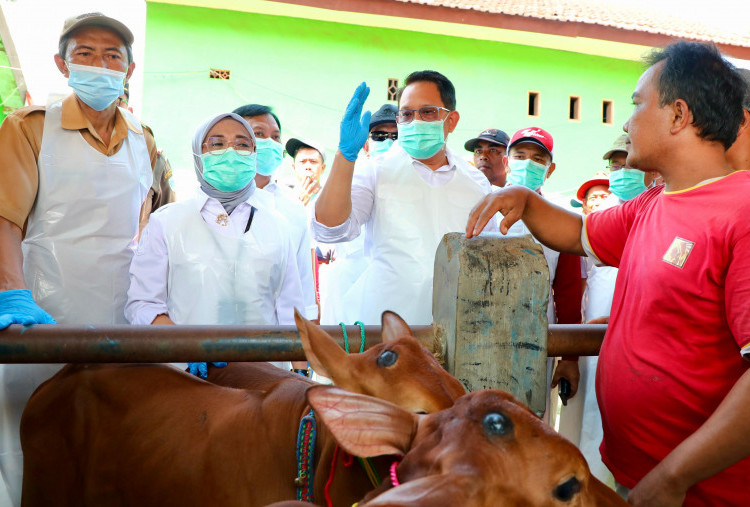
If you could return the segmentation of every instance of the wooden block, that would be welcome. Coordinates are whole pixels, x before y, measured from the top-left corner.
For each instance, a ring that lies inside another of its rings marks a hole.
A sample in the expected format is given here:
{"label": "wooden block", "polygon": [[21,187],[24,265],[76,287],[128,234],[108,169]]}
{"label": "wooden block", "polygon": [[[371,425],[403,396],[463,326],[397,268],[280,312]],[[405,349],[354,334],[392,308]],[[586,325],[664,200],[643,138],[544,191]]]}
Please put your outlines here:
{"label": "wooden block", "polygon": [[547,308],[549,293],[549,272],[542,248],[528,236],[508,238],[498,233],[486,233],[468,240],[462,233],[450,233],[445,235],[437,249],[434,270],[433,313],[438,338],[444,339],[446,368],[463,383],[468,391],[491,388],[511,392],[539,415],[544,414],[547,388]]}

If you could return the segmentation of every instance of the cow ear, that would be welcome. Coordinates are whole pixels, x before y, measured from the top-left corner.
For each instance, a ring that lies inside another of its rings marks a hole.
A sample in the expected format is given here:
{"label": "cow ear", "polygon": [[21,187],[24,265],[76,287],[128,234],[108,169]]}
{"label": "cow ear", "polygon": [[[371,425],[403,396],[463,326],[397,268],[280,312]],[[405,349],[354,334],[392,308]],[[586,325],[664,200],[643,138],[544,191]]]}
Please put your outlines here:
{"label": "cow ear", "polygon": [[382,339],[383,343],[392,341],[405,336],[413,336],[411,329],[403,319],[397,314],[391,311],[384,311],[381,317],[382,331]]}
{"label": "cow ear", "polygon": [[405,454],[409,449],[418,427],[419,417],[391,403],[368,396],[354,393],[330,386],[315,386],[307,390],[307,399],[317,414],[323,421],[338,443],[350,454],[361,457],[367,457],[392,454]]}
{"label": "cow ear", "polygon": [[301,339],[307,360],[314,371],[318,374],[331,379],[335,381],[336,376],[328,365],[332,365],[345,364],[346,354],[340,346],[335,342],[333,338],[317,325],[307,320],[295,309],[295,320]]}

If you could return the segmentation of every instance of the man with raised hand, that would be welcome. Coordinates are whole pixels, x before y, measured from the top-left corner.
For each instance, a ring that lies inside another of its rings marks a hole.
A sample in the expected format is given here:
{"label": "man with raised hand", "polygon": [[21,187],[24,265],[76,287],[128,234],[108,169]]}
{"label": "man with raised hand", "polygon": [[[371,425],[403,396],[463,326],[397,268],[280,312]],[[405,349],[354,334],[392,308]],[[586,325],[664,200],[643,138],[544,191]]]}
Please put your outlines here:
{"label": "man with raised hand", "polygon": [[620,485],[630,489],[629,500],[636,505],[749,505],[747,478],[750,471],[750,442],[745,436],[750,428],[750,377],[746,355],[750,350],[750,312],[746,311],[750,288],[750,201],[750,172],[733,170],[726,160],[726,150],[734,142],[742,116],[743,82],[712,44],[679,42],[653,52],[633,94],[634,111],[624,127],[630,138],[627,164],[635,168],[658,170],[666,183],[613,208],[591,213],[585,218],[552,205],[530,190],[515,185],[484,198],[473,211],[466,227],[467,237],[475,236],[498,211],[502,213],[501,233],[521,218],[537,239],[557,250],[592,256],[597,263],[620,267],[607,334],[600,353],[596,384],[603,421],[602,457]]}
{"label": "man with raised hand", "polygon": [[369,134],[370,112],[361,113],[369,91],[364,82],[357,88],[341,123],[339,149],[335,156],[330,175],[318,198],[312,224],[314,236],[318,241],[332,243],[350,240],[359,235],[361,225],[366,223],[366,244],[371,260],[366,270],[346,293],[346,322],[362,321],[366,324],[378,324],[383,310],[394,310],[412,325],[432,323],[432,284],[435,251],[444,234],[463,230],[466,218],[475,202],[490,191],[490,185],[485,176],[446,147],[445,141],[459,121],[453,84],[443,75],[434,71],[422,71],[409,74],[399,95],[398,140],[384,155],[370,159],[354,172],[354,163]]}
{"label": "man with raised hand", "polygon": [[[66,19],[59,41],[59,51],[53,59],[75,93],[47,107],[32,106],[15,111],[0,124],[0,179],[0,328],[16,324],[54,323],[106,325],[126,323],[124,311],[129,283],[128,271],[138,235],[139,213],[150,187],[157,151],[152,136],[143,130],[139,121],[116,103],[134,69],[132,53],[133,34],[124,24],[97,12]],[[22,410],[34,389],[59,369],[61,365],[1,365],[0,370],[0,470],[14,504],[20,504],[22,458],[18,432]]]}

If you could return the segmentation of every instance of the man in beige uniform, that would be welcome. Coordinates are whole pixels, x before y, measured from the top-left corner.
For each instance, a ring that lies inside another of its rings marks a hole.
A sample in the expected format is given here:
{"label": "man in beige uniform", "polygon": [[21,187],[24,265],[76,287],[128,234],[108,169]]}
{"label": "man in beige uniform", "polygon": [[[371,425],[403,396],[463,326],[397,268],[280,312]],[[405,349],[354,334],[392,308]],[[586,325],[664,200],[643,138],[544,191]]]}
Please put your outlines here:
{"label": "man in beige uniform", "polygon": [[[135,66],[132,59],[133,34],[122,23],[96,12],[71,18],[65,22],[55,63],[76,93],[47,107],[28,107],[12,113],[0,126],[0,243],[0,329],[12,324],[60,323],[106,325],[126,323],[123,311],[129,285],[128,270],[138,230],[139,213],[151,185],[156,149],[151,135],[143,132],[139,120],[115,104]],[[57,370],[60,365],[0,365],[0,470],[12,504],[20,505],[22,461],[18,432],[22,410],[34,389]]]}
{"label": "man in beige uniform", "polygon": [[[157,155],[153,167],[153,181],[141,210],[139,222],[139,230],[142,231],[148,223],[150,214],[166,204],[176,202],[176,195],[171,185],[172,171],[171,165],[161,149],[157,149]],[[153,132],[149,126],[142,124],[143,129],[153,137]]]}

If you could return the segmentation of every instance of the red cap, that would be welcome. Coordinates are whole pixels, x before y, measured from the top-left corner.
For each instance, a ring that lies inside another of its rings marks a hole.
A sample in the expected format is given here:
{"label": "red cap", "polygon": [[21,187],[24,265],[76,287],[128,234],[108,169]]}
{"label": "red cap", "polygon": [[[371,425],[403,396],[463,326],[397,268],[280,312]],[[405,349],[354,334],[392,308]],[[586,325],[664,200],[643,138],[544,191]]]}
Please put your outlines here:
{"label": "red cap", "polygon": [[517,130],[512,137],[508,146],[508,150],[515,145],[525,142],[532,142],[544,148],[550,155],[552,158],[553,150],[553,139],[550,133],[538,127],[531,127]]}
{"label": "red cap", "polygon": [[592,187],[598,185],[602,185],[609,186],[609,178],[607,174],[600,172],[595,175],[592,179],[588,180],[581,185],[578,190],[576,194],[577,199],[582,202],[584,200],[586,192]]}

